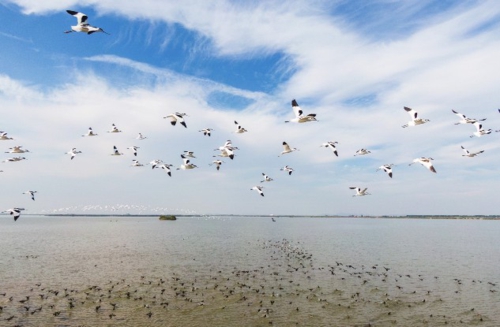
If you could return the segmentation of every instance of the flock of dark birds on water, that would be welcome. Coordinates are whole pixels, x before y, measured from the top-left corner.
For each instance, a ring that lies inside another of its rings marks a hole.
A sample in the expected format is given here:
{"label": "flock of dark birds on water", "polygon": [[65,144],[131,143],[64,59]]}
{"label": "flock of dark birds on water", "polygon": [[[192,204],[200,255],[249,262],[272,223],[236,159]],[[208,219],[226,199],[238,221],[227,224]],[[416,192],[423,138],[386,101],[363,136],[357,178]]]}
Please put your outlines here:
{"label": "flock of dark birds on water", "polygon": [[403,326],[486,325],[500,322],[485,308],[474,306],[449,306],[472,290],[477,295],[492,299],[496,296],[498,288],[496,283],[476,279],[469,280],[396,271],[386,264],[358,265],[332,260],[331,265],[320,264],[300,243],[283,240],[257,240],[255,244],[247,244],[253,254],[253,246],[261,259],[257,262],[249,261],[229,266],[198,262],[202,258],[192,258],[198,265],[191,266],[188,272],[171,270],[163,275],[153,277],[142,275],[86,285],[75,279],[67,285],[36,282],[13,295],[0,289],[0,325],[29,326],[42,322],[47,325],[63,325],[71,321],[71,325],[90,326],[117,324],[160,326],[200,325],[223,326],[237,317],[243,325],[261,326],[265,325],[344,326]]}

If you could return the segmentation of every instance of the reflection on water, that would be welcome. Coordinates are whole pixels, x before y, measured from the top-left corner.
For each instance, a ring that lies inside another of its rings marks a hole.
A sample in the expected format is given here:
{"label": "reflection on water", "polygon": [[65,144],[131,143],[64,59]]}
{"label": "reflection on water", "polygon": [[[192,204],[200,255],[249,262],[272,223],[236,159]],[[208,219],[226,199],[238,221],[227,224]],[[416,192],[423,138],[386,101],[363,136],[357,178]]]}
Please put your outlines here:
{"label": "reflection on water", "polygon": [[442,326],[469,325],[491,326],[500,325],[500,308],[498,261],[500,253],[498,221],[289,218],[238,218],[182,218],[172,222],[149,218],[65,218],[24,216],[15,223],[10,219],[0,219],[0,245],[2,249],[0,260],[0,326],[106,326],[110,325],[151,326],[270,326]]}

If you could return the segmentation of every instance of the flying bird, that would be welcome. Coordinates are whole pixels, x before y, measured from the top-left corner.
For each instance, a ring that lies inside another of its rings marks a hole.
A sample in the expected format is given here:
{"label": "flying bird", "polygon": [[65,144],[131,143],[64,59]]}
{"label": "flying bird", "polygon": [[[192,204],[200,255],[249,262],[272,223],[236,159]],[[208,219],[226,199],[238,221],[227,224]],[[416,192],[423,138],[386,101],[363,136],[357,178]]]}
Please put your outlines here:
{"label": "flying bird", "polygon": [[0,131],[0,140],[13,140],[13,138],[9,137],[8,136],[7,132]]}
{"label": "flying bird", "polygon": [[240,125],[239,125],[237,121],[233,121],[235,122],[233,123],[237,125],[237,131],[236,129],[235,133],[243,134],[241,133],[249,132],[247,130]]}
{"label": "flying bird", "polygon": [[145,166],[139,162],[139,161],[135,159],[131,161],[133,161],[133,162],[132,166],[135,167],[140,167]]}
{"label": "flying bird", "polygon": [[178,121],[183,127],[187,128],[187,126],[185,122],[183,117],[185,116],[189,116],[185,113],[183,113],[175,112],[175,113],[165,116],[164,119],[169,118],[170,118],[170,122],[172,126],[175,126]]}
{"label": "flying bird", "polygon": [[73,26],[71,26],[71,30],[66,31],[63,33],[79,32],[83,32],[88,34],[89,35],[96,32],[102,32],[109,35],[110,34],[106,32],[101,28],[90,25],[87,21],[88,20],[88,16],[84,13],[78,12],[71,10],[66,10],[67,13],[73,16],[77,19],[77,25]]}
{"label": "flying bird", "polygon": [[356,151],[355,155],[353,156],[362,155],[366,155],[372,152],[366,149],[362,148],[362,149]]}
{"label": "flying bird", "polygon": [[229,157],[232,161],[234,158],[234,150],[238,150],[238,147],[236,147],[232,146],[232,144],[231,140],[227,140],[224,145],[223,145],[216,149],[213,150],[216,151],[218,150],[222,152],[221,153],[215,157],[219,156],[220,157]]}
{"label": "flying bird", "polygon": [[461,147],[465,153],[465,154],[461,156],[470,157],[474,157],[484,152],[484,150],[483,150],[476,152],[472,153],[470,152],[462,146]]}
{"label": "flying bird", "polygon": [[357,194],[353,195],[353,197],[358,196],[372,195],[370,193],[366,192],[367,190],[367,188],[362,189],[359,187],[348,187],[351,189],[355,189]]}
{"label": "flying bird", "polygon": [[94,133],[91,127],[89,127],[88,132],[86,134],[82,135],[83,137],[88,136],[96,136],[99,134]]}
{"label": "flying bird", "polygon": [[18,221],[17,220],[20,216],[21,215],[21,211],[26,210],[23,208],[12,208],[5,211],[3,212],[10,213],[10,215],[13,215],[14,221]]}
{"label": "flying bird", "polygon": [[387,173],[390,178],[392,178],[393,173],[392,172],[392,167],[395,165],[393,164],[385,164],[381,166],[375,171],[382,170]]}
{"label": "flying bird", "polygon": [[139,149],[139,147],[135,146],[130,146],[132,147],[127,147],[127,149],[129,149],[133,150],[133,155],[136,156],[137,156],[137,149]]}
{"label": "flying bird", "polygon": [[15,146],[11,148],[8,149],[10,150],[4,153],[17,153],[17,154],[21,153],[25,153],[30,152],[30,151],[26,149],[22,149],[22,146]]}
{"label": "flying bird", "polygon": [[174,165],[162,163],[158,168],[160,168],[164,170],[171,178],[172,174],[171,176],[171,170],[170,168]]}
{"label": "flying bird", "polygon": [[76,155],[82,153],[81,151],[77,151],[76,148],[72,148],[71,150],[65,153],[66,154],[70,154],[71,156],[71,158],[69,159],[73,160]]}
{"label": "flying bird", "polygon": [[28,194],[30,195],[32,200],[34,201],[35,199],[34,194],[38,192],[36,191],[32,191],[28,190],[30,191],[23,192],[23,194]]}
{"label": "flying bird", "polygon": [[28,160],[24,157],[11,157],[13,158],[8,158],[3,161],[4,162],[16,162],[24,160]]}
{"label": "flying bird", "polygon": [[158,159],[152,161],[150,163],[148,163],[152,165],[152,169],[156,168],[158,166],[163,163],[162,160]]}
{"label": "flying bird", "polygon": [[292,148],[285,142],[282,143],[283,147],[283,150],[279,156],[290,153],[294,151],[295,151],[299,150],[296,148]]}
{"label": "flying bird", "polygon": [[147,138],[148,137],[143,136],[142,133],[139,132],[137,137],[136,138],[136,139],[141,140],[143,140]]}
{"label": "flying bird", "polygon": [[216,169],[219,170],[220,170],[220,167],[224,161],[220,160],[215,160],[210,164],[208,165],[216,165]]}
{"label": "flying bird", "polygon": [[311,114],[305,115],[295,99],[293,99],[291,103],[293,112],[294,112],[295,116],[295,118],[285,121],[285,123],[291,122],[302,123],[317,121],[316,116],[316,114]]}
{"label": "flying bird", "polygon": [[[217,157],[217,156],[226,158],[227,157],[233,160],[235,155],[233,151],[238,149],[237,147],[227,146],[225,147],[224,147],[219,151],[221,151],[219,155],[213,157]],[[217,149],[216,149],[214,150],[219,150]]]}
{"label": "flying bird", "polygon": [[185,157],[196,158],[194,155],[194,152],[192,151],[184,151],[184,154],[183,154]]}
{"label": "flying bird", "polygon": [[418,112],[408,107],[404,107],[404,109],[410,116],[412,120],[411,120],[406,124],[401,127],[405,128],[410,126],[414,126],[423,124],[430,121],[431,120],[427,119],[418,118]]}
{"label": "flying bird", "polygon": [[113,122],[112,126],[112,129],[106,132],[111,133],[121,133],[122,131],[118,129],[116,125]]}
{"label": "flying bird", "polygon": [[273,179],[269,177],[269,176],[264,173],[262,173],[263,179],[264,180],[260,181],[261,183],[265,182],[269,182],[273,181]]}
{"label": "flying bird", "polygon": [[335,141],[335,142],[330,141],[325,143],[324,143],[319,146],[321,147],[325,147],[330,148],[337,157],[338,157],[338,152],[335,145],[339,143]]}
{"label": "flying bird", "polygon": [[261,186],[254,186],[249,190],[256,190],[263,198],[264,196],[264,194],[262,190],[265,187]]}
{"label": "flying bird", "polygon": [[211,132],[214,130],[210,128],[206,128],[206,129],[199,130],[199,132],[202,132],[205,136],[209,136],[209,137],[211,136]]}
{"label": "flying bird", "polygon": [[291,175],[294,170],[294,169],[290,167],[287,165],[286,165],[282,168],[280,168],[280,170],[286,172],[290,175]]}
{"label": "flying bird", "polygon": [[182,160],[183,158],[183,164],[176,170],[188,170],[192,169],[197,168],[197,166],[189,162],[191,161],[184,155],[181,155]]}
{"label": "flying bird", "polygon": [[122,153],[120,153],[115,145],[114,147],[113,145],[113,153],[110,155],[116,156],[120,156],[124,154]]}
{"label": "flying bird", "polygon": [[421,157],[413,160],[413,162],[408,165],[411,165],[415,163],[419,163],[421,164],[432,172],[435,173],[436,173],[436,171],[432,163],[433,158]]}
{"label": "flying bird", "polygon": [[486,118],[478,120],[477,119],[469,118],[462,114],[452,109],[452,112],[457,115],[460,119],[460,121],[456,123],[455,124],[455,125],[466,124],[473,124],[480,121],[485,121],[486,119]]}
{"label": "flying bird", "polygon": [[487,130],[483,129],[483,128],[481,123],[477,122],[473,123],[473,124],[476,128],[476,132],[473,132],[473,135],[470,136],[471,138],[475,136],[480,137],[484,135],[490,134],[493,131],[490,129]]}

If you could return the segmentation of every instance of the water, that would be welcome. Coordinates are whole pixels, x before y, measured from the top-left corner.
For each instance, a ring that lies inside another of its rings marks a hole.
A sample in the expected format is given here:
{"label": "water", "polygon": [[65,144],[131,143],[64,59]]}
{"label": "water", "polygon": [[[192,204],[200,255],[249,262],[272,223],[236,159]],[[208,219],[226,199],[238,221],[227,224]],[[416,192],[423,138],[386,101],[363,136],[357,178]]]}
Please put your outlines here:
{"label": "water", "polygon": [[92,217],[40,217],[23,215],[15,224],[11,218],[0,219],[0,307],[0,326],[110,326],[114,325],[137,326],[367,326],[499,326],[500,321],[500,225],[498,221],[476,220],[454,220],[278,218],[273,223],[269,217],[237,217],[180,218],[176,221],[160,221],[156,218]]}

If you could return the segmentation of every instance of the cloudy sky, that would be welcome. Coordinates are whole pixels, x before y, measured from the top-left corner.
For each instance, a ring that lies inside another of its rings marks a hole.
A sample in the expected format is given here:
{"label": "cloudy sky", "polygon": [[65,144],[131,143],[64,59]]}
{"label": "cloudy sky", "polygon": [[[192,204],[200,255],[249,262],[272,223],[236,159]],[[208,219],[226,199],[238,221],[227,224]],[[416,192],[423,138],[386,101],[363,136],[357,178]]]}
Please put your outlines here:
{"label": "cloudy sky", "polygon": [[[25,207],[28,213],[82,213],[303,214],[363,214],[367,215],[430,214],[498,214],[500,135],[499,93],[500,81],[500,7],[496,1],[394,1],[388,0],[358,1],[183,1],[179,3],[149,0],[137,1],[89,1],[0,0],[0,129],[15,140],[0,141],[1,161],[11,157],[9,148],[19,144],[30,151],[22,162],[0,162],[0,208]],[[90,24],[101,27],[110,34],[62,33],[77,23],[66,9],[87,13]],[[476,119],[488,118],[482,125],[494,133],[473,139],[474,125],[454,125],[458,120],[452,109]],[[219,172],[210,164],[218,152],[213,151],[229,139],[239,148],[233,161],[226,157]],[[318,121],[302,124],[283,122],[294,117],[290,100],[296,99],[305,113],[316,113]],[[407,105],[431,122],[420,126],[401,128],[411,117],[402,109]],[[180,154],[187,150],[195,152],[193,161],[199,168],[187,171],[174,169],[182,164]],[[163,117],[174,112],[187,112],[187,128],[171,125]],[[419,164],[409,166],[414,157],[433,157],[436,175]],[[147,164],[155,158],[174,165],[172,176]],[[264,184],[264,198],[249,189],[261,182],[263,172],[275,180]],[[350,186],[368,187],[369,196],[354,197]],[[377,169],[382,164],[395,164],[393,179]],[[132,145],[139,146],[137,158],[145,167],[132,167]],[[337,140],[339,157],[320,144]],[[473,158],[463,157],[462,147],[485,153]],[[283,141],[300,150],[280,156]],[[66,152],[75,147],[82,152],[72,161]],[[353,156],[360,147],[372,151],[367,156]],[[279,169],[287,164],[296,170],[290,176]],[[235,120],[249,131],[236,135]],[[116,134],[107,133],[113,123],[124,132]],[[203,128],[215,129],[210,138],[198,131]],[[117,157],[111,155],[114,144],[125,155]],[[98,137],[82,137],[91,126]],[[37,190],[35,202],[22,192]],[[140,141],[135,138],[140,132],[149,138]]]}

